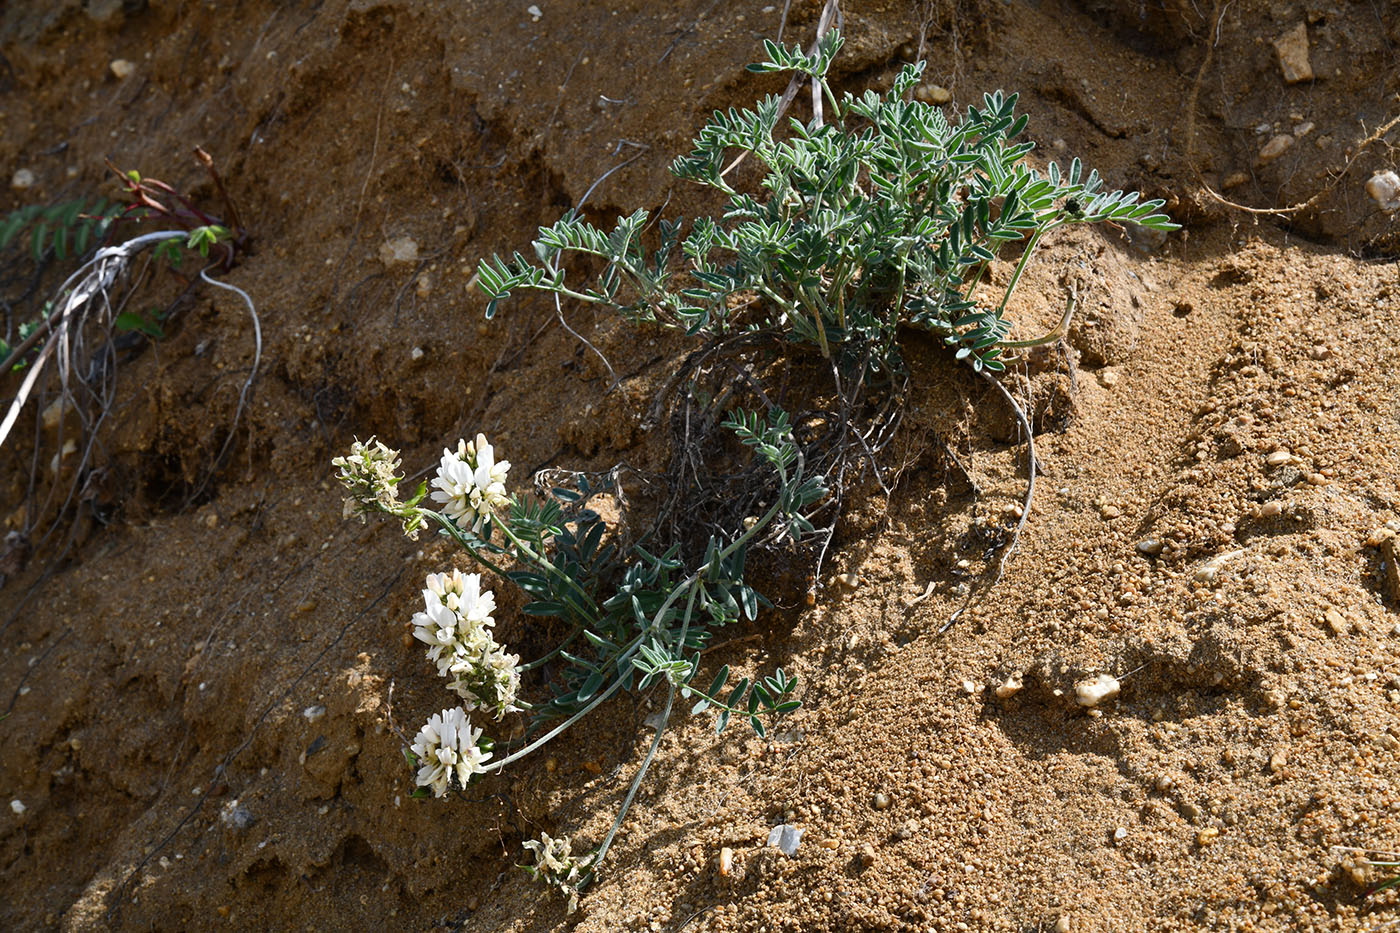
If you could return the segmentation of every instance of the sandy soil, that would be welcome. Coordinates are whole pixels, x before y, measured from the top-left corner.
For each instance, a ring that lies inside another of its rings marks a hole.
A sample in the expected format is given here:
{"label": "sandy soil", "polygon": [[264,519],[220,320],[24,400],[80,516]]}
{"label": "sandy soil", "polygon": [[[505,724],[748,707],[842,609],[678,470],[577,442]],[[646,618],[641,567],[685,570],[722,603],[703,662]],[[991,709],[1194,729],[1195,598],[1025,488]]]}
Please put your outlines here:
{"label": "sandy soil", "polygon": [[[1361,190],[1374,171],[1397,168],[1397,132],[1366,142],[1400,107],[1400,17],[1388,2],[1026,2],[846,3],[841,87],[882,87],[925,39],[933,82],[964,104],[997,87],[1020,91],[1042,153],[1096,165],[1114,185],[1165,198],[1186,229],[1162,240],[1099,231],[1055,243],[1021,297],[1020,320],[1050,322],[1070,277],[1087,290],[1058,409],[1039,421],[1043,473],[1026,533],[1000,584],[941,635],[967,584],[987,579],[980,528],[1003,519],[1024,493],[1024,449],[987,388],[927,346],[910,355],[918,403],[903,427],[913,458],[893,496],[860,501],[843,527],[816,607],[791,592],[713,658],[744,670],[785,666],[807,685],[791,731],[769,743],[693,719],[671,730],[601,879],[575,915],[515,869],[521,840],[543,831],[600,839],[646,747],[651,699],[626,700],[468,800],[416,800],[388,718],[415,724],[446,697],[405,632],[423,577],[453,560],[447,547],[344,521],[328,463],[356,435],[389,438],[416,469],[457,436],[484,429],[526,477],[533,468],[658,462],[660,441],[637,425],[681,353],[677,344],[575,308],[567,312],[624,377],[618,389],[540,300],[520,299],[488,326],[468,280],[482,254],[519,248],[621,160],[589,200],[600,222],[641,205],[691,216],[708,205],[664,171],[708,113],[780,88],[742,69],[778,25],[782,4],[554,4],[357,2],[207,4],[71,1],[0,9],[0,175],[30,169],[37,183],[0,193],[0,210],[114,190],[101,157],[213,197],[188,151],[200,144],[216,157],[249,222],[254,247],[227,277],[259,302],[263,363],[230,460],[210,477],[252,361],[253,339],[241,301],[205,288],[177,305],[166,339],[130,348],[76,523],[5,557],[0,619],[0,795],[0,837],[0,926],[6,929],[909,930],[1382,929],[1397,924],[1394,894],[1366,895],[1380,875],[1355,856],[1400,847],[1400,601],[1378,532],[1400,518],[1400,372],[1396,369],[1400,227]],[[0,516],[23,529],[34,432],[3,451]],[[1274,41],[1303,25],[1313,79],[1286,84]],[[1090,711],[1075,702],[1076,685],[1103,672],[1121,681],[1120,696]],[[807,830],[794,858],[764,846],[769,828],[786,820]],[[810,39],[821,4],[796,0],[786,35]],[[530,627],[503,592],[502,637],[528,643]],[[417,242],[417,261],[384,262],[382,248],[400,236]],[[1252,208],[1305,206],[1283,217],[1239,211],[1211,193]],[[153,301],[174,299],[180,283],[153,282]],[[736,852],[728,877],[716,869],[721,847]],[[25,291],[7,264],[6,302]]]}

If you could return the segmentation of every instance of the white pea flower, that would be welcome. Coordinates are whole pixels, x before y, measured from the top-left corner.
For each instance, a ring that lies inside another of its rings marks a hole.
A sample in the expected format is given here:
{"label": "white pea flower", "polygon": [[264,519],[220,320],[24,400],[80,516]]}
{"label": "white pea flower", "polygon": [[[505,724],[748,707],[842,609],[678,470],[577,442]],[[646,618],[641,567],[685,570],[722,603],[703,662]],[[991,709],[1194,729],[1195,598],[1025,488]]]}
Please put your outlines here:
{"label": "white pea flower", "polygon": [[397,515],[402,520],[405,533],[415,539],[423,519],[416,508],[419,496],[406,503],[399,499],[397,488],[403,477],[397,474],[400,464],[399,453],[372,437],[366,442],[355,441],[348,456],[333,458],[332,465],[340,469],[336,479],[351,493],[345,500],[344,517],[349,518],[357,514],[362,516],[373,511],[381,511]]}
{"label": "white pea flower", "polygon": [[416,776],[416,785],[433,788],[435,796],[444,796],[451,786],[465,787],[473,775],[486,772],[482,764],[493,756],[478,746],[483,730],[472,728],[463,709],[455,708],[445,710],[431,717],[416,737],[411,749],[422,764]]}
{"label": "white pea flower", "polygon": [[451,678],[449,686],[464,700],[466,711],[484,710],[493,713],[498,720],[519,708],[516,703],[520,683],[519,656],[507,654],[493,637],[495,601],[493,592],[482,588],[480,573],[466,574],[454,569],[451,573],[428,574],[423,594],[425,608],[413,616],[414,637],[428,646],[427,657],[436,665],[439,675]]}
{"label": "white pea flower", "polygon": [[433,481],[432,500],[444,505],[444,513],[459,525],[479,533],[483,523],[489,520],[493,510],[506,506],[510,501],[504,484],[510,465],[509,461],[496,461],[494,449],[483,434],[478,433],[474,442],[460,440],[456,450],[444,449],[437,475]]}
{"label": "white pea flower", "polygon": [[450,574],[429,574],[423,592],[425,610],[414,614],[413,620],[415,637],[429,646],[427,655],[436,665],[441,676],[446,676],[459,656],[472,657],[480,655],[496,645],[486,629],[494,625],[495,598],[492,592],[481,588],[480,574],[466,574],[454,569]]}
{"label": "white pea flower", "polygon": [[523,843],[523,848],[535,855],[535,865],[526,867],[535,877],[558,888],[568,899],[567,913],[573,914],[578,904],[578,885],[596,856],[596,852],[581,856],[573,856],[571,849],[571,841],[566,835],[555,839],[542,832],[539,840],[530,840]]}
{"label": "white pea flower", "polygon": [[473,479],[481,501],[491,508],[498,508],[507,504],[509,500],[504,483],[511,464],[507,460],[496,461],[493,447],[482,434],[478,433],[475,440],[475,467]]}
{"label": "white pea flower", "polygon": [[400,463],[398,452],[372,437],[366,442],[354,441],[349,456],[333,458],[332,465],[340,469],[336,479],[352,494],[346,500],[345,517],[376,507],[391,511],[401,505],[397,495],[397,486],[402,478],[396,474]]}
{"label": "white pea flower", "polygon": [[494,713],[497,721],[518,708],[515,703],[520,685],[519,656],[507,654],[492,641],[488,649],[479,655],[459,654],[450,665],[450,673],[455,677],[448,686],[463,699],[465,708],[470,711],[478,710]]}

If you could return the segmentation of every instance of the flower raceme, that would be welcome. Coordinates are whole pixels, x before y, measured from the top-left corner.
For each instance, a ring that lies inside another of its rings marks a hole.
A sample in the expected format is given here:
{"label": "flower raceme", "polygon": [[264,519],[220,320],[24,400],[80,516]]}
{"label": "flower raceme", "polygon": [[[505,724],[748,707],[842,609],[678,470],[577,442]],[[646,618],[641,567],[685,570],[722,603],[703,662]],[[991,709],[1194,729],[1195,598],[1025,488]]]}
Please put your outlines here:
{"label": "flower raceme", "polygon": [[463,708],[445,709],[431,717],[416,736],[412,750],[422,764],[415,778],[418,786],[432,788],[435,796],[444,796],[452,786],[465,787],[473,776],[485,772],[483,765],[492,755],[479,747],[483,729],[472,729]]}
{"label": "flower raceme", "polygon": [[517,708],[516,699],[519,687],[518,656],[507,654],[495,640],[490,630],[494,625],[495,598],[491,591],[482,589],[480,573],[464,574],[455,569],[449,573],[429,574],[423,594],[425,609],[413,616],[414,637],[428,646],[427,657],[436,665],[439,675],[452,678],[449,687],[465,701],[466,709],[493,712],[498,720]]}
{"label": "flower raceme", "polygon": [[596,856],[593,852],[583,856],[574,856],[571,841],[566,835],[554,839],[547,833],[541,833],[540,840],[528,840],[523,843],[523,848],[534,855],[536,862],[534,866],[520,866],[536,877],[559,888],[568,898],[567,913],[571,914],[576,910],[579,896],[579,885],[589,867],[594,863]]}
{"label": "flower raceme", "polygon": [[372,437],[366,442],[355,441],[348,456],[333,458],[332,465],[339,468],[337,479],[351,495],[345,499],[345,518],[372,510],[394,512],[402,506],[396,491],[401,478],[397,473],[400,463],[398,452]]}
{"label": "flower raceme", "polygon": [[496,461],[494,449],[482,433],[478,433],[473,443],[460,439],[456,450],[444,449],[437,475],[433,481],[432,500],[444,505],[443,512],[460,526],[479,533],[484,522],[489,520],[493,510],[508,505],[510,500],[504,485],[510,461]]}
{"label": "flower raceme", "polygon": [[425,610],[414,614],[415,637],[429,646],[427,657],[436,664],[441,677],[448,674],[456,654],[468,651],[473,644],[492,636],[485,630],[495,624],[491,614],[495,608],[494,594],[489,590],[482,591],[480,573],[464,574],[454,569],[451,573],[429,574],[422,594],[425,602]]}

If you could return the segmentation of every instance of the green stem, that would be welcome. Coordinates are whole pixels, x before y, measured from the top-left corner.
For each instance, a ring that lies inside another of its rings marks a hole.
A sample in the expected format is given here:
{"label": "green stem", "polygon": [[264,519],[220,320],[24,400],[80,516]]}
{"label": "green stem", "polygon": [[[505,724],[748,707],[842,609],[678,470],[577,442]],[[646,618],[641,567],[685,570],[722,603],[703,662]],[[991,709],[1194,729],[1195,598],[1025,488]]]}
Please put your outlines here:
{"label": "green stem", "polygon": [[984,274],[990,266],[990,262],[982,262],[972,279],[966,286],[964,294],[967,300],[974,301],[974,293]]}
{"label": "green stem", "polygon": [[836,127],[844,131],[844,118],[839,105],[825,78],[819,78],[818,81],[825,97],[831,109],[833,122]]}
{"label": "green stem", "polygon": [[[563,593],[559,597],[582,619],[595,619],[598,614],[597,606],[586,591],[571,577],[554,567],[550,562],[538,556],[514,535],[504,521],[495,521],[496,525],[516,544],[523,554],[542,568],[553,573],[563,579],[586,600],[591,609],[586,609]],[[419,513],[432,518],[474,559],[503,578],[509,579],[508,571],[482,556],[479,549],[467,540],[455,523],[446,515],[433,510],[419,508]]]}
{"label": "green stem", "polygon": [[824,319],[821,311],[817,306],[806,288],[799,285],[797,289],[797,293],[803,305],[811,315],[815,326],[818,343],[824,358],[830,359],[830,348],[826,337]]}
{"label": "green stem", "polygon": [[996,313],[998,318],[1003,316],[1007,305],[1044,231],[1044,228],[1036,230],[1016,267],[1011,280],[1008,284],[1006,291]]}
{"label": "green stem", "polygon": [[1042,337],[1018,341],[999,341],[996,346],[1002,348],[1029,348],[1052,343],[1063,338],[1067,335],[1077,296],[1075,290],[1071,287],[1071,293],[1067,300],[1065,309],[1062,319],[1054,329]]}
{"label": "green stem", "polygon": [[571,588],[585,600],[591,609],[591,613],[579,613],[585,618],[595,617],[598,612],[598,607],[586,590],[574,579],[557,568],[547,559],[533,550],[527,543],[523,541],[515,534],[506,521],[495,521],[496,526],[500,528],[505,536],[510,539],[521,553],[540,567],[564,580]]}
{"label": "green stem", "polygon": [[[632,782],[621,806],[619,812],[601,845],[586,877],[584,883],[591,879],[608,851],[628,812],[642,781],[657,753],[673,708],[676,686],[668,679],[668,692],[666,702],[656,726],[656,731],[647,754]],[[697,591],[692,589],[685,611],[680,638],[682,645],[692,617]]]}
{"label": "green stem", "polygon": [[541,286],[542,290],[552,291],[561,295],[594,304],[609,304],[603,299],[574,291],[561,285],[545,285]]}
{"label": "green stem", "polygon": [[[493,761],[483,767],[483,774],[497,770],[524,757],[541,747],[566,730],[609,698],[621,688],[623,681],[619,678],[587,705],[551,731],[517,751],[497,761]],[[642,640],[640,635],[630,647],[634,648]]]}
{"label": "green stem", "polygon": [[551,651],[536,660],[518,666],[518,671],[525,672],[539,668],[555,658],[575,640],[584,630],[584,625],[576,624],[571,633],[567,636]]}
{"label": "green stem", "polygon": [[469,543],[454,522],[446,515],[430,509],[418,508],[418,514],[435,519],[445,532],[451,537],[476,561],[502,577],[507,578],[507,572],[501,567],[481,555],[476,547]]}
{"label": "green stem", "polygon": [[[763,281],[756,283],[759,291],[779,306],[789,317],[793,322],[794,327],[797,327],[797,322],[803,318],[804,314],[802,308],[783,298]],[[823,328],[818,326],[814,335],[820,345],[825,343]]]}

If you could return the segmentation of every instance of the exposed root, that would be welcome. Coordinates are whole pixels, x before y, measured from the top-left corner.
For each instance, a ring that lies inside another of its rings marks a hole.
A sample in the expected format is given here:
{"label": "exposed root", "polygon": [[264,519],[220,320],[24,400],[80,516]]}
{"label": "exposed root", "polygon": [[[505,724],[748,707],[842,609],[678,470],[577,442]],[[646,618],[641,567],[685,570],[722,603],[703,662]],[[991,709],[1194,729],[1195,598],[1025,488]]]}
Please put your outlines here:
{"label": "exposed root", "polygon": [[247,305],[254,329],[254,356],[250,372],[241,389],[233,421],[224,443],[201,484],[186,500],[187,504],[197,498],[207,486],[210,480],[222,463],[236,435],[240,420],[246,406],[248,393],[258,373],[262,349],[262,341],[260,321],[251,297],[240,287],[208,277],[207,270],[202,270],[199,277],[206,283],[235,293],[241,297]]}
{"label": "exposed root", "polygon": [[1219,41],[1224,11],[1229,3],[1216,0],[1211,14],[1212,30],[1206,48],[1206,53],[1187,98],[1186,159],[1203,191],[1215,201],[1231,209],[1254,215],[1286,217],[1304,212],[1314,207],[1335,188],[1367,150],[1400,124],[1399,114],[1382,125],[1364,139],[1350,148],[1350,155],[1340,171],[1336,172],[1329,182],[1304,201],[1286,207],[1274,208],[1255,208],[1232,201],[1213,189],[1205,180],[1196,157],[1196,117],[1199,94],[1206,74],[1214,60],[1215,48]]}
{"label": "exposed root", "polygon": [[1010,540],[1002,549],[996,563],[993,577],[985,587],[970,591],[962,606],[958,608],[939,630],[939,635],[948,631],[971,605],[979,592],[984,593],[995,587],[1001,580],[1007,559],[1018,546],[1019,540],[1030,514],[1033,500],[1038,462],[1036,458],[1031,425],[1024,409],[1000,381],[984,370],[980,374],[999,391],[1014,411],[1025,437],[1028,457],[1028,482],[1020,517]]}

